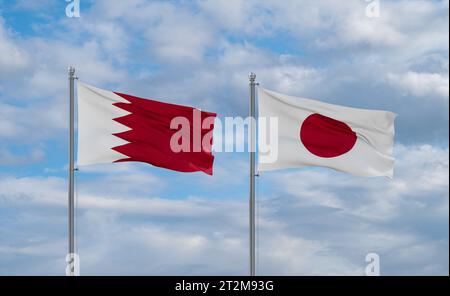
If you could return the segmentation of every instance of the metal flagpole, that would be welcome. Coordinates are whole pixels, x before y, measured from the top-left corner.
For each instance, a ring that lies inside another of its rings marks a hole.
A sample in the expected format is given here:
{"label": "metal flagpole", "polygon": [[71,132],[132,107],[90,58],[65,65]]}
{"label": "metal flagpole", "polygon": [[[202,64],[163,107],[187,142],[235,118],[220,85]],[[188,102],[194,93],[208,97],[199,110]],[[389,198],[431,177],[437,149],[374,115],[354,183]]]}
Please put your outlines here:
{"label": "metal flagpole", "polygon": [[75,208],[74,201],[74,80],[76,79],[75,74],[75,68],[69,67],[68,71],[69,77],[70,110],[69,121],[70,119],[69,128],[69,163],[68,174],[69,176],[68,193],[68,247],[70,259],[69,266],[70,266],[69,275],[75,275],[75,266],[74,262],[75,258],[75,240],[74,233],[75,225],[74,221],[75,217],[74,212]]}
{"label": "metal flagpole", "polygon": [[256,131],[255,127],[256,123],[255,112],[256,108],[255,97],[256,82],[255,84],[256,74],[251,72],[249,75],[250,101],[250,185],[249,208],[249,214],[250,222],[249,220],[250,230],[249,244],[250,248],[250,276],[255,276],[255,268],[256,264],[255,259],[256,259],[255,252],[256,243],[255,236],[255,141]]}

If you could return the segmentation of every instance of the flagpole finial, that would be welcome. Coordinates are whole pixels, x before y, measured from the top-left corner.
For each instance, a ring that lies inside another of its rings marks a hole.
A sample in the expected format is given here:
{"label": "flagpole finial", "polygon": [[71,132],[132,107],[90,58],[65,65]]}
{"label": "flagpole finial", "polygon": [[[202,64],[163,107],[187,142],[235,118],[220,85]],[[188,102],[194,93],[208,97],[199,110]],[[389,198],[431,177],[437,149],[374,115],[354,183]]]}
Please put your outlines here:
{"label": "flagpole finial", "polygon": [[248,75],[250,81],[253,82],[254,82],[256,78],[256,74],[252,72]]}

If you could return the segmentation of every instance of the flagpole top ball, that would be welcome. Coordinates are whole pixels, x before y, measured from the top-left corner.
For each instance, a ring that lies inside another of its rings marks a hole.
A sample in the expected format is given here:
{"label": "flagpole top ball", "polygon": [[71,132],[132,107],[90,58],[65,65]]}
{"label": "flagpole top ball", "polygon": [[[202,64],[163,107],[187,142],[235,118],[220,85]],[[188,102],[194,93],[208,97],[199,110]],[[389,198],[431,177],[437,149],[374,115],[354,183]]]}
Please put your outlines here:
{"label": "flagpole top ball", "polygon": [[254,82],[256,78],[256,74],[252,72],[248,75],[250,81],[253,82]]}

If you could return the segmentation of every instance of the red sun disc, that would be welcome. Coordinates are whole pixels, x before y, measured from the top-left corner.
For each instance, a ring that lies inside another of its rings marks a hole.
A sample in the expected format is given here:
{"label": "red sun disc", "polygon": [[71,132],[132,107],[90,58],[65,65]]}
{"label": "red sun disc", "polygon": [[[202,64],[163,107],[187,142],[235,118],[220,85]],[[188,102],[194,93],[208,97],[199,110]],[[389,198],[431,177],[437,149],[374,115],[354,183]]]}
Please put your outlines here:
{"label": "red sun disc", "polygon": [[307,117],[301,125],[300,136],[301,141],[308,151],[317,156],[327,158],[336,157],[346,153],[352,149],[356,142],[357,138],[356,134],[346,123],[318,114],[312,114]]}

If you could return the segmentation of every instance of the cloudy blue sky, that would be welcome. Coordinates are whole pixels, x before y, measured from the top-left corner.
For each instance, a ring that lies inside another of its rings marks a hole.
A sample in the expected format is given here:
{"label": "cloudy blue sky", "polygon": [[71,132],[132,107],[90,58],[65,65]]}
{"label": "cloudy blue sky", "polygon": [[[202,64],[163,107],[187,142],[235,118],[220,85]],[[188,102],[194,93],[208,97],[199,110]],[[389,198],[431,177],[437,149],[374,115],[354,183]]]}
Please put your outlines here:
{"label": "cloudy blue sky", "polygon": [[[67,66],[74,65],[81,80],[102,88],[189,105],[216,112],[221,116],[246,115],[248,108],[248,72],[253,71],[263,87],[291,95],[315,98],[347,106],[390,110],[399,114],[396,122],[395,179],[356,177],[321,168],[286,170],[262,174],[258,182],[258,275],[364,275],[366,253],[376,252],[381,258],[381,275],[449,274],[449,110],[449,1],[380,1],[379,17],[367,17],[365,0],[307,1],[213,0],[207,1],[81,0],[81,18],[66,18],[64,0],[18,1],[0,0],[0,275],[64,275],[67,246],[67,200],[66,186],[68,114]],[[87,167],[77,174],[77,250],[81,259],[81,273],[87,275],[246,275],[248,270],[247,156],[242,153],[217,153],[213,177],[201,173],[181,174],[138,163],[116,164]]]}

